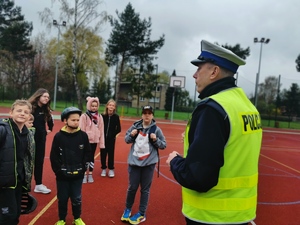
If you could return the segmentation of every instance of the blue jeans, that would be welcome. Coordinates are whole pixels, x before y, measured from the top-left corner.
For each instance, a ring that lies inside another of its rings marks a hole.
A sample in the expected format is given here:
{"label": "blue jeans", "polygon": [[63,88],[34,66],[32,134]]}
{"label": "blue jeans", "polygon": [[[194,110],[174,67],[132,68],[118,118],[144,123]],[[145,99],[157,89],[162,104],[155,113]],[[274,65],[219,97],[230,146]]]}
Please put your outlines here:
{"label": "blue jeans", "polygon": [[134,203],[136,193],[140,185],[141,196],[140,197],[139,212],[144,215],[146,212],[148,204],[150,192],[150,188],[152,183],[154,170],[155,168],[155,164],[151,164],[153,165],[145,166],[146,167],[133,166],[129,165],[128,167],[129,179],[129,183],[127,191],[126,204],[126,208],[131,209]]}
{"label": "blue jeans", "polygon": [[70,197],[71,201],[72,207],[72,212],[74,219],[76,219],[80,218],[81,214],[82,200],[81,202],[82,179],[77,179],[75,180],[69,180],[65,181],[57,180],[56,182],[57,186],[57,190],[58,206],[59,220],[65,220],[66,216],[67,216],[68,206],[68,201]]}

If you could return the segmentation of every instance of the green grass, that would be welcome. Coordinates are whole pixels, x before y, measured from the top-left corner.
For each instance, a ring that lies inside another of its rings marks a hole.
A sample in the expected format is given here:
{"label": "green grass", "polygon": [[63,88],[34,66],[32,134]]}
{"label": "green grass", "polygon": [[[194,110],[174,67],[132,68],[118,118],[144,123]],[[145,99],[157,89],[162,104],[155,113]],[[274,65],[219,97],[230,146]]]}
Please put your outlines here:
{"label": "green grass", "polygon": [[2,107],[6,107],[10,108],[13,102],[14,101],[5,100],[4,101],[0,101],[0,106]]}
{"label": "green grass", "polygon": [[[119,106],[117,110],[117,112],[120,116],[131,117],[140,117],[141,115],[141,109],[137,110],[137,108]],[[171,119],[172,115],[172,114],[170,111],[162,110],[157,110],[157,108],[154,112],[154,116],[155,118],[166,119]],[[173,120],[180,120],[187,121],[189,118],[191,114],[192,113],[177,112],[173,112],[173,116]]]}
{"label": "green grass", "polygon": [[[141,115],[141,109],[140,107],[138,111],[137,108],[136,108],[124,106],[118,106],[117,108],[117,112],[120,116],[129,117],[140,117]],[[180,120],[187,121],[191,113],[175,112],[173,112],[173,120]],[[171,112],[163,110],[155,110],[154,114],[155,118],[165,119],[166,118],[166,114],[168,114],[168,119],[171,119]],[[63,109],[69,106],[71,106],[71,104],[66,105],[66,103],[62,102],[57,102],[55,111],[61,112]],[[101,104],[100,102],[99,112],[101,113],[104,112],[105,106],[105,104]],[[84,108],[83,111],[87,110],[86,109],[86,104],[84,104]],[[77,107],[77,104],[74,105]]]}
{"label": "green grass", "polygon": [[[128,107],[124,106],[118,106],[117,111],[117,112],[120,116],[129,117],[140,117],[141,115],[141,110],[140,108],[138,112],[136,108]],[[295,122],[277,121],[278,128],[299,129],[300,129],[300,122]],[[191,115],[192,112],[188,113],[180,112],[173,112],[173,120],[187,121]],[[168,114],[167,120],[171,120],[172,114],[170,111],[160,110],[155,110],[154,117],[160,119],[166,119],[166,114]],[[62,102],[58,102],[57,101],[56,106],[55,112],[61,112],[63,109],[72,105],[71,103]],[[275,121],[273,120],[262,120],[262,126],[265,127],[275,127]],[[10,108],[13,101],[6,100],[0,102],[0,105],[6,107]],[[102,113],[104,110],[105,105],[101,104],[99,108],[99,112]],[[83,111],[87,110],[85,108],[85,103]],[[77,108],[77,103],[73,105],[76,106]],[[52,106],[53,108],[53,103]]]}
{"label": "green grass", "polygon": [[[130,107],[124,106],[118,106],[117,111],[117,112],[120,116],[129,117],[140,117],[141,115],[141,107],[138,112],[137,108]],[[77,103],[73,104],[70,102],[63,102],[60,101],[56,102],[56,107],[54,111],[55,112],[62,112],[65,108],[73,105],[73,106],[78,107]],[[167,120],[171,120],[172,113],[170,111],[162,110],[155,110],[154,114],[155,118],[164,119],[166,118],[166,114],[168,114]],[[188,120],[191,114],[192,113],[177,112],[173,112],[173,120],[177,120],[186,121]],[[0,105],[5,107],[9,107],[10,108],[13,101],[6,100],[0,102]],[[104,112],[105,104],[100,104],[99,111],[100,113]],[[83,105],[84,107],[83,111],[84,111],[86,110],[86,106],[85,101]],[[50,106],[53,107],[53,101]]]}
{"label": "green grass", "polygon": [[273,120],[262,120],[262,126],[264,127],[268,127],[288,129],[300,129],[300,122],[291,122],[281,121],[277,121],[277,125],[275,127],[275,121]]}

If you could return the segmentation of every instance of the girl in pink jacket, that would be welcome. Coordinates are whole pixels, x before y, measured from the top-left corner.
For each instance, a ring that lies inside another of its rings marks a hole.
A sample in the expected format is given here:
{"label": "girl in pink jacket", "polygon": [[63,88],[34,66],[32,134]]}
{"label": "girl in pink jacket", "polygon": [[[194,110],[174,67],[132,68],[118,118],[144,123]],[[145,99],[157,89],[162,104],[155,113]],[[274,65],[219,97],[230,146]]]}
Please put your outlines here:
{"label": "girl in pink jacket", "polygon": [[100,104],[98,97],[92,97],[88,96],[87,99],[87,105],[86,107],[87,111],[83,114],[81,115],[79,125],[82,131],[85,131],[88,135],[91,148],[91,152],[88,164],[88,168],[83,180],[83,183],[88,183],[86,182],[92,183],[94,182],[93,175],[92,177],[94,166],[94,157],[97,145],[99,143],[100,150],[105,148],[104,139],[104,126],[103,119],[101,115],[102,114],[98,114],[98,111]]}

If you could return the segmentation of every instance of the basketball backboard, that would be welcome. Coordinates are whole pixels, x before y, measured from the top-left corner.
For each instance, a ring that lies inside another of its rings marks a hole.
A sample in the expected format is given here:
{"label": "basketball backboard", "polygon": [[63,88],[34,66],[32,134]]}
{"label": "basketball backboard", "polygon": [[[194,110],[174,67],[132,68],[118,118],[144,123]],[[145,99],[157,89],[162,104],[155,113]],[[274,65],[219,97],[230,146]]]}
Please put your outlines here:
{"label": "basketball backboard", "polygon": [[170,79],[170,87],[184,88],[185,86],[185,77],[183,76],[171,76]]}

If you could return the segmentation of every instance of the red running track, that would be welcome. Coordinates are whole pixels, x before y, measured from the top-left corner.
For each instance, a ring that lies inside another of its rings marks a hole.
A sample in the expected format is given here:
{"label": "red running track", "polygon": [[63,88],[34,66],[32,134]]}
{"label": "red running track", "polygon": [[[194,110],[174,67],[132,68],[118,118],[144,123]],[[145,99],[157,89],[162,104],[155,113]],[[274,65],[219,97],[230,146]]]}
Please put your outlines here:
{"label": "red running track", "polygon": [[[261,225],[300,225],[300,193],[299,189],[300,185],[300,131],[276,129],[264,129],[262,148],[259,164],[259,189],[257,217],[252,224]],[[95,181],[93,184],[84,184],[82,193],[83,197],[82,218],[87,225],[91,224],[104,225],[123,224],[120,219],[125,206],[126,191],[128,182],[127,167],[127,156],[130,146],[124,142],[124,134],[134,120],[122,119],[122,131],[118,137],[116,143],[115,170],[116,174],[115,178],[100,177],[100,173],[99,148],[96,153],[94,177]],[[157,123],[162,128],[167,141],[167,147],[164,151],[160,151],[161,162],[160,171],[160,177],[155,173],[151,190],[149,204],[147,212],[147,219],[143,224],[181,225],[185,224],[184,219],[181,213],[181,188],[173,179],[168,167],[166,166],[165,161],[169,153],[174,150],[182,152],[181,134],[184,130],[184,123],[171,123],[165,120],[158,120]],[[49,156],[50,149],[53,136],[63,125],[59,120],[55,120],[54,132],[47,137],[47,149],[45,161],[43,183],[53,191],[48,195],[32,193],[37,199],[39,203],[36,211],[28,215],[22,215],[20,224],[53,225],[58,219],[55,180],[54,175],[50,167]],[[72,224],[72,214],[70,205],[67,220],[67,224]],[[138,195],[133,210],[134,214],[138,209],[139,193]]]}

